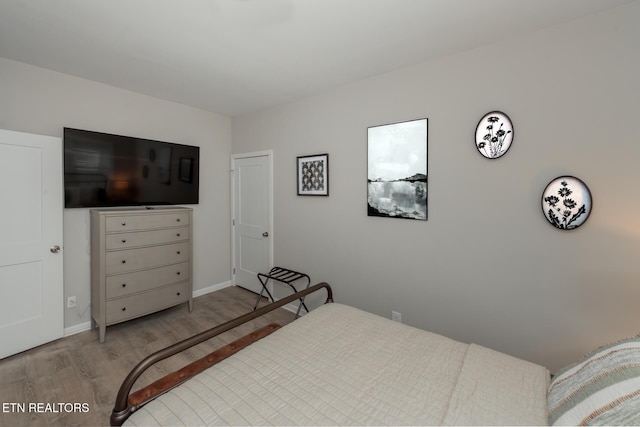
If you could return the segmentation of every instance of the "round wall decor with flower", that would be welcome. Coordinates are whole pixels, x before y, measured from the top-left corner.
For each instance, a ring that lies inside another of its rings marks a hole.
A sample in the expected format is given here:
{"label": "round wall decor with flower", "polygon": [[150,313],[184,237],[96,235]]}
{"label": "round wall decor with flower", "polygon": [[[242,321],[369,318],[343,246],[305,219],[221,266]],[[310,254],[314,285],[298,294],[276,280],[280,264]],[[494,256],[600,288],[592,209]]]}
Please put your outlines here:
{"label": "round wall decor with flower", "polygon": [[592,200],[590,191],[584,182],[576,177],[568,176],[561,176],[551,181],[544,190],[542,197],[542,208],[545,216],[548,221],[557,228],[566,230],[575,229],[584,223],[589,216],[592,206]]}
{"label": "round wall decor with flower", "polygon": [[500,157],[506,153],[510,147],[513,140],[513,125],[510,119],[505,113],[498,111],[493,111],[484,115],[477,125],[475,137],[476,146],[479,152],[485,157],[491,159],[495,159]]}

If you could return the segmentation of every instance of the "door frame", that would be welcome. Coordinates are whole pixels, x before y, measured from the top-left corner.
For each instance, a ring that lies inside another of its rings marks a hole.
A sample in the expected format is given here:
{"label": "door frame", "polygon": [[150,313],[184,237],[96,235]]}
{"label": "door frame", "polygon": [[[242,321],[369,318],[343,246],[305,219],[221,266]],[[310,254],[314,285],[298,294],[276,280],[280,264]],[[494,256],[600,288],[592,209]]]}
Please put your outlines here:
{"label": "door frame", "polygon": [[[234,154],[230,155],[230,166],[231,208],[230,206],[231,216],[230,226],[231,232],[231,264],[230,268],[231,284],[233,286],[237,285],[235,271],[236,261],[235,257],[236,243],[236,228],[234,223],[235,217],[235,204],[236,198],[235,179],[236,160],[255,157],[267,157],[269,168],[269,181],[267,186],[269,194],[269,218],[268,231],[270,238],[268,242],[269,248],[269,265],[271,268],[274,264],[274,226],[273,180],[273,150],[264,150],[262,151]],[[268,283],[269,291],[273,294],[272,284]]]}

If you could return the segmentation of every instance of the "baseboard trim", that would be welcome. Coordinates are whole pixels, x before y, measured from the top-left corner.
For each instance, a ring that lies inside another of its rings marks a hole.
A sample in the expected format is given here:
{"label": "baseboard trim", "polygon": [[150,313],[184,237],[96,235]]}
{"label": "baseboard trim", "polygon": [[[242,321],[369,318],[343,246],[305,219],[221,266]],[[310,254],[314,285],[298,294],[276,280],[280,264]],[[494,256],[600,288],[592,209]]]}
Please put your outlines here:
{"label": "baseboard trim", "polygon": [[202,289],[194,290],[193,293],[193,297],[195,298],[213,292],[226,288],[231,286],[231,281],[227,281],[218,284],[207,287]]}
{"label": "baseboard trim", "polygon": [[80,324],[68,327],[69,328],[64,328],[63,337],[65,337],[77,334],[91,329],[91,321],[87,321],[89,322],[84,322]]}
{"label": "baseboard trim", "polygon": [[[291,304],[287,304],[282,307],[283,308],[290,312],[295,313],[297,312],[299,303],[289,303]],[[303,306],[300,310],[299,316],[301,317],[306,314],[306,311],[304,309],[304,307]]]}

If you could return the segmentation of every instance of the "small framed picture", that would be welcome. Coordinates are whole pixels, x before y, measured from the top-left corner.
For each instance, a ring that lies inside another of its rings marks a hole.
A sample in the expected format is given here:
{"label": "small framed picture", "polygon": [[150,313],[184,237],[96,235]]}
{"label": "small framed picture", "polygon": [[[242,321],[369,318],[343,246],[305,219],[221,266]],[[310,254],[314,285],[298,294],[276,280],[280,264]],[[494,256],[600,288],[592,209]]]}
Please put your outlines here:
{"label": "small framed picture", "polygon": [[478,124],[476,128],[475,140],[476,146],[481,155],[489,159],[496,159],[502,157],[509,149],[513,141],[514,133],[513,125],[510,118],[504,113],[499,111],[493,111],[484,115]]}
{"label": "small framed picture", "polygon": [[329,196],[329,154],[317,154],[319,155],[303,156],[297,157],[297,195],[302,196]]}
{"label": "small framed picture", "polygon": [[586,221],[590,214],[592,206],[592,197],[589,189],[585,183],[578,178],[571,176],[560,176],[549,183],[545,189],[542,196],[542,209],[547,220],[558,229],[571,230],[579,227]]}

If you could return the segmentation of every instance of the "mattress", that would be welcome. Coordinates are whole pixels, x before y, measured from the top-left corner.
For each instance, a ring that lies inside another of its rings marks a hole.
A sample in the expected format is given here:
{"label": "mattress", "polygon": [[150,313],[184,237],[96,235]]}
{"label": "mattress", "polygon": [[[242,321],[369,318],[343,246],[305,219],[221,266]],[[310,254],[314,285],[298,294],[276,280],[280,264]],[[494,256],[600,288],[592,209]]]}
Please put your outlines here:
{"label": "mattress", "polygon": [[133,413],[124,424],[129,426],[158,425],[461,425],[467,424],[502,425],[541,425],[547,423],[546,393],[550,375],[546,368],[477,345],[458,342],[449,338],[405,325],[342,304],[332,303],[322,306],[191,379]]}

